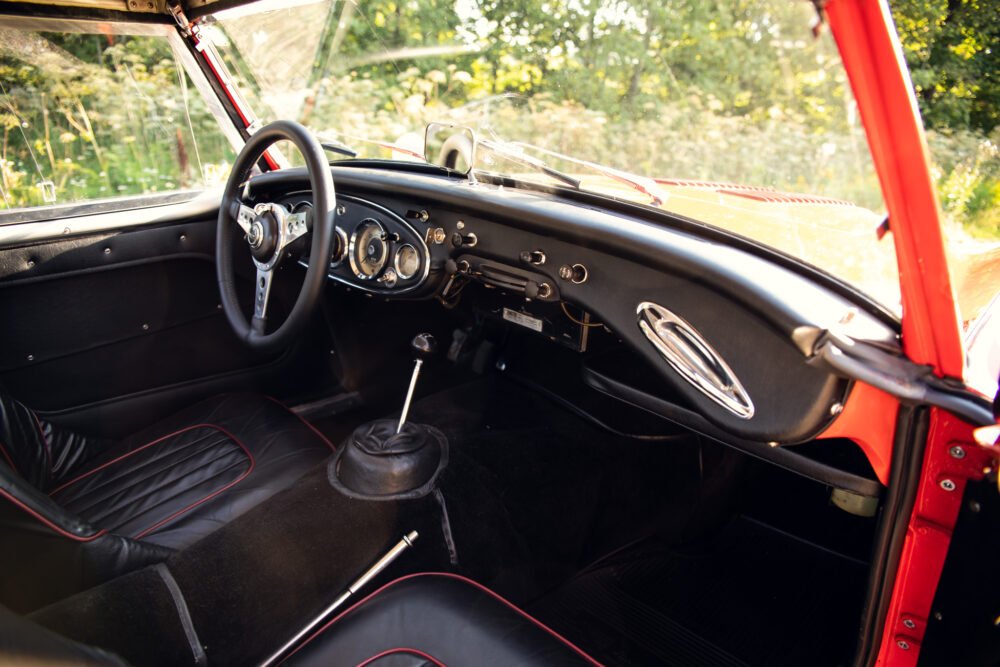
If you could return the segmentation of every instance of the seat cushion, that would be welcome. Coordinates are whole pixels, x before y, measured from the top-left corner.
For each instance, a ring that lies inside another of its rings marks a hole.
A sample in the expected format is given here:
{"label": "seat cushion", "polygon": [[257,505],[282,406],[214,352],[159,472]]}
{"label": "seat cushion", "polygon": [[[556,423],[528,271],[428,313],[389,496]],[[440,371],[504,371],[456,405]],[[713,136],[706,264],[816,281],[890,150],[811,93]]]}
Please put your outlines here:
{"label": "seat cushion", "polygon": [[594,665],[599,664],[574,645],[500,596],[474,581],[450,573],[425,573],[400,578],[384,586],[333,619],[311,636],[291,654],[285,665],[370,665],[379,667],[430,665],[528,666],[535,665]]}
{"label": "seat cushion", "polygon": [[232,394],[206,400],[114,445],[49,493],[60,506],[109,532],[176,549],[186,547],[287,486],[331,454],[333,447],[320,433],[274,400],[251,394]]}

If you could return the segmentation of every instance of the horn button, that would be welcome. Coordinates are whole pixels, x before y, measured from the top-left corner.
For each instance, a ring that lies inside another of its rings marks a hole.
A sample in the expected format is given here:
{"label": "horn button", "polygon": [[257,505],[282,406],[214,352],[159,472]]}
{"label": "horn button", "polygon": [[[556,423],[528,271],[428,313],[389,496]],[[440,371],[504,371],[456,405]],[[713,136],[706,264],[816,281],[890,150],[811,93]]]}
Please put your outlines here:
{"label": "horn button", "polygon": [[273,257],[277,248],[279,239],[279,223],[271,209],[258,212],[251,224],[246,237],[252,256],[260,262],[266,263]]}

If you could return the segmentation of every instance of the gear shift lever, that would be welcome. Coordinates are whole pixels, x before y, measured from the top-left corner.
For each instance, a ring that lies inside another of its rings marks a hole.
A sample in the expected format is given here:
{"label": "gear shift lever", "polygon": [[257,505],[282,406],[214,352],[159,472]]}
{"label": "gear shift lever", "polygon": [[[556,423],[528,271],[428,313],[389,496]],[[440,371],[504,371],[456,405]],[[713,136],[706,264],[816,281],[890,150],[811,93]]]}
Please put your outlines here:
{"label": "gear shift lever", "polygon": [[409,386],[397,428],[396,433],[401,431],[406,421],[415,389],[424,360],[428,359],[435,353],[437,346],[434,336],[428,333],[420,333],[415,336],[411,342],[411,347],[415,355],[415,363]]}

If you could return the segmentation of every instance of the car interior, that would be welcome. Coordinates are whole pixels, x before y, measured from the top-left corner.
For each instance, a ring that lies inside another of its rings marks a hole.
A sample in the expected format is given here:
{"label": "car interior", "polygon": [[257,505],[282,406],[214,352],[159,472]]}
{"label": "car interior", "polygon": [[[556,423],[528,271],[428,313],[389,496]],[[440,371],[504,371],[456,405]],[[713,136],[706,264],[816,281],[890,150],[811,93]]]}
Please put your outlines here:
{"label": "car interior", "polygon": [[[410,631],[446,644],[447,628],[513,623],[479,596],[499,596],[520,606],[545,635],[499,646],[515,664],[530,655],[618,664],[845,664],[857,649],[879,537],[883,484],[860,443],[830,435],[854,385],[810,352],[833,322],[854,339],[891,351],[897,344],[898,322],[844,285],[743,240],[676,217],[666,226],[631,204],[599,209],[580,197],[477,183],[436,166],[349,162],[330,168],[315,140],[291,126],[256,133],[239,159],[221,203],[200,196],[175,207],[134,210],[125,226],[72,235],[4,246],[0,254],[2,429],[3,605],[50,631],[137,664],[180,664],[207,657],[214,664],[258,664],[270,658],[403,537],[406,549],[371,581],[404,601],[321,633],[323,638],[280,658],[331,663],[365,660],[366,640],[408,608]],[[308,166],[242,177],[274,138],[298,140]],[[261,268],[274,253],[283,258],[264,279]],[[490,643],[457,641],[477,653]]]}
{"label": "car interior", "polygon": [[[459,153],[418,163],[355,158],[331,163],[327,147],[297,122],[276,121],[249,134],[223,189],[164,196],[111,209],[67,203],[31,212],[35,219],[0,223],[0,619],[0,649],[30,660],[92,664],[175,665],[373,664],[844,665],[871,657],[885,609],[907,492],[927,429],[927,412],[916,399],[894,409],[908,386],[898,316],[847,283],[776,249],[674,213],[587,192],[456,170]],[[275,169],[269,152],[277,141],[295,146],[303,166]],[[937,401],[964,409],[957,389],[939,385]]]}

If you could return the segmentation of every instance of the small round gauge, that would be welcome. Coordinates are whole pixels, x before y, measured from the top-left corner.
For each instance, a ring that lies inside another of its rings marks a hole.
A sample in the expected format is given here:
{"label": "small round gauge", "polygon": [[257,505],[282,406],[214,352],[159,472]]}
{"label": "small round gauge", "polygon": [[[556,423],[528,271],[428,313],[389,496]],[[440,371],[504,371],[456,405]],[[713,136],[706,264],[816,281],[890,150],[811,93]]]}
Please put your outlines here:
{"label": "small round gauge", "polygon": [[413,278],[419,270],[421,265],[419,253],[413,245],[409,244],[404,244],[397,249],[395,255],[394,264],[396,271],[400,279],[405,280]]}
{"label": "small round gauge", "polygon": [[388,258],[387,236],[383,227],[374,219],[365,219],[356,229],[350,240],[349,256],[351,267],[358,278],[365,280],[373,279],[384,267]]}

